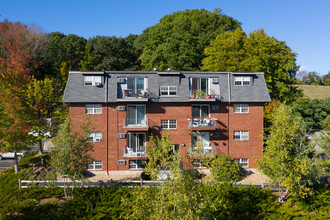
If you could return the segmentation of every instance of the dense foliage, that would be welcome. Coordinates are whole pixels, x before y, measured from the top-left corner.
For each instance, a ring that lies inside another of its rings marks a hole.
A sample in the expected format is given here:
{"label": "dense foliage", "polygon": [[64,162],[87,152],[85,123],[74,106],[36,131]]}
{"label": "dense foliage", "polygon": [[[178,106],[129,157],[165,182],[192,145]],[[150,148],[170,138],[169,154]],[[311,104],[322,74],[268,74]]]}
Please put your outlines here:
{"label": "dense foliage", "polygon": [[142,65],[145,70],[152,70],[156,68],[161,71],[171,68],[173,70],[187,70],[191,71],[200,70],[201,66],[201,62],[204,57],[203,49],[209,45],[211,41],[215,39],[217,35],[225,32],[234,30],[239,27],[239,22],[232,18],[223,14],[218,10],[212,13],[203,9],[199,10],[196,9],[177,12],[163,17],[159,23],[143,31],[143,34],[139,35],[136,44],[137,48],[141,51],[141,57]]}
{"label": "dense foliage", "polygon": [[328,98],[323,100],[313,99],[314,100],[306,99],[301,99],[296,102],[292,104],[293,112],[294,114],[299,116],[302,117],[305,123],[307,131],[312,130],[321,130],[323,126],[324,121],[330,113],[330,98]]}
{"label": "dense foliage", "polygon": [[243,177],[243,170],[239,163],[235,161],[230,160],[230,157],[227,155],[222,155],[220,156],[219,156],[211,162],[211,168],[210,170],[212,175],[215,180],[222,182],[235,182],[241,180]]}
{"label": "dense foliage", "polygon": [[297,84],[312,85],[321,85],[330,86],[330,72],[327,74],[323,76],[320,76],[319,73],[315,72],[309,72],[305,75],[303,75],[302,79],[296,79],[297,83]]}
{"label": "dense foliage", "polygon": [[321,185],[314,188],[315,193],[307,198],[294,197],[291,201],[281,204],[276,201],[274,195],[268,190],[252,187],[239,187],[226,184],[202,184],[189,180],[189,174],[185,177],[187,181],[179,185],[174,185],[161,187],[139,188],[132,190],[123,187],[81,188],[75,188],[73,196],[69,201],[65,201],[62,188],[50,187],[46,188],[34,187],[18,190],[18,179],[24,175],[31,164],[40,161],[41,157],[31,155],[22,159],[19,164],[21,172],[17,174],[11,169],[2,172],[0,176],[0,219],[35,219],[37,215],[39,219],[159,219],[160,215],[164,219],[257,219],[291,219],[295,217],[303,217],[321,219],[329,218],[330,205],[328,200],[330,189]]}
{"label": "dense foliage", "polygon": [[275,38],[269,36],[262,30],[251,32],[248,37],[240,28],[231,32],[226,32],[220,35],[213,41],[212,41],[210,46],[205,49],[205,57],[202,61],[203,65],[202,69],[208,71],[235,71],[242,72],[246,71],[251,72],[264,72],[268,89],[271,97],[277,100],[291,102],[299,96],[299,93],[296,88],[292,86],[287,86],[294,84],[295,75],[298,68],[296,64],[296,53],[292,52],[285,42],[276,40]]}
{"label": "dense foliage", "polygon": [[265,143],[266,145],[264,154],[262,158],[258,160],[259,169],[263,171],[272,181],[274,183],[278,184],[280,189],[279,200],[283,201],[288,193],[297,194],[302,197],[305,197],[312,194],[310,187],[306,187],[306,183],[311,183],[319,180],[320,176],[324,173],[320,162],[313,154],[313,148],[309,145],[305,134],[306,132],[302,119],[293,115],[289,107],[282,104],[277,107],[269,128],[269,135],[267,135]]}

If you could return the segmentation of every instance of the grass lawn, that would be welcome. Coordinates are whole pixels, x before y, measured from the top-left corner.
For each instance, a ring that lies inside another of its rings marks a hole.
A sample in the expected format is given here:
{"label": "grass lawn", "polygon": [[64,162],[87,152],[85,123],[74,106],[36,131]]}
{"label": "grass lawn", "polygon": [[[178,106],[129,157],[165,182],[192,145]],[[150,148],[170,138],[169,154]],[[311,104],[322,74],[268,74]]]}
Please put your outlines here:
{"label": "grass lawn", "polygon": [[330,96],[330,86],[311,85],[296,85],[301,89],[302,89],[305,96],[312,99],[322,99],[329,98]]}

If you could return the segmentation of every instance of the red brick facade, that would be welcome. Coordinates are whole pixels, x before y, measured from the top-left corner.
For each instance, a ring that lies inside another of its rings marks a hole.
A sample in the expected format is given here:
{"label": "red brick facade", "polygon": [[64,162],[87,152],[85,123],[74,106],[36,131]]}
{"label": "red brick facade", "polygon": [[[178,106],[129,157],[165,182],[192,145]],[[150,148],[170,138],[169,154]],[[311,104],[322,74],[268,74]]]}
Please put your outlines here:
{"label": "red brick facade", "polygon": [[[234,113],[233,103],[216,102],[211,102],[195,103],[191,102],[185,103],[137,102],[127,102],[102,104],[102,114],[90,114],[92,121],[92,126],[95,127],[94,132],[102,132],[102,142],[94,142],[94,157],[96,161],[102,161],[103,167],[102,171],[112,171],[129,170],[129,160],[143,160],[147,159],[146,157],[134,158],[124,157],[123,152],[126,145],[127,147],[127,138],[118,138],[118,133],[124,133],[136,131],[146,132],[147,146],[149,142],[148,136],[152,134],[158,134],[161,130],[161,119],[171,119],[177,121],[177,129],[167,129],[167,134],[171,135],[171,142],[176,145],[179,145],[179,151],[183,159],[185,165],[186,160],[185,155],[191,145],[191,137],[190,133],[195,130],[189,127],[189,122],[187,117],[191,117],[192,105],[197,104],[208,104],[210,107],[210,116],[217,119],[215,128],[202,128],[203,131],[210,132],[209,144],[215,147],[216,155],[229,154],[232,159],[239,158],[248,158],[248,168],[257,168],[255,159],[262,156],[263,146],[262,136],[263,128],[263,103],[249,103],[249,113]],[[123,128],[123,122],[127,117],[127,104],[141,104],[146,106],[146,117],[149,123],[149,128]],[[85,117],[85,103],[70,103],[70,114],[72,121],[72,126],[73,130],[77,130]],[[249,136],[248,140],[234,140],[234,131],[248,131]],[[118,160],[126,160],[125,165],[118,165]],[[118,111],[118,105],[126,107],[124,111]],[[220,110],[212,110],[212,105],[218,105]],[[218,137],[212,136],[216,132],[220,133]]]}

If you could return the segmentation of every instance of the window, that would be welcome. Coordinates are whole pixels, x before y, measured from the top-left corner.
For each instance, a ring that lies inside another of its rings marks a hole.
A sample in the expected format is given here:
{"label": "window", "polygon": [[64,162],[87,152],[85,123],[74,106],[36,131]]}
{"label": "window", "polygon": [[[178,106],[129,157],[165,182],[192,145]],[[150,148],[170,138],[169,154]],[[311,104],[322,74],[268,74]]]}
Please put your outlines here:
{"label": "window", "polygon": [[128,77],[127,80],[127,92],[128,90],[127,96],[129,97],[133,97],[137,96],[142,93],[142,90],[145,90],[144,82],[144,78],[142,77]]}
{"label": "window", "polygon": [[211,149],[210,144],[210,133],[208,132],[200,132],[196,134],[191,136],[193,138],[191,139],[192,143],[193,149],[200,146],[197,145],[201,144],[205,152]]}
{"label": "window", "polygon": [[100,104],[86,104],[85,107],[85,113],[88,114],[101,114],[102,112],[102,105]]}
{"label": "window", "polygon": [[249,132],[247,131],[234,131],[234,140],[249,140]]}
{"label": "window", "polygon": [[177,95],[177,87],[175,86],[161,86],[160,89],[160,95],[163,96],[173,96]]}
{"label": "window", "polygon": [[102,132],[91,132],[90,137],[89,135],[88,141],[95,142],[101,142],[102,140]]}
{"label": "window", "polygon": [[198,90],[200,90],[206,93],[207,95],[209,91],[209,79],[207,78],[192,78],[192,92],[194,93]]}
{"label": "window", "polygon": [[102,161],[91,161],[87,163],[87,169],[90,170],[102,170],[103,168],[103,166]]}
{"label": "window", "polygon": [[146,124],[145,115],[146,117],[146,106],[144,105],[128,105],[127,108],[127,125],[141,125]]}
{"label": "window", "polygon": [[236,161],[240,164],[243,166],[241,167],[248,167],[248,159],[246,158],[237,158],[233,160]]}
{"label": "window", "polygon": [[177,121],[175,120],[161,120],[161,128],[164,129],[176,129],[177,127]]}
{"label": "window", "polygon": [[193,105],[192,108],[192,118],[204,118],[209,116],[209,105]]}
{"label": "window", "polygon": [[129,133],[128,134],[128,151],[135,153],[138,152],[145,152],[145,151],[146,133],[141,133],[131,132]]}
{"label": "window", "polygon": [[248,85],[246,86],[250,85],[250,78],[252,77],[248,76],[235,76],[235,83],[233,84],[237,85],[241,85],[240,86],[244,85]]}
{"label": "window", "polygon": [[234,113],[248,113],[249,111],[249,105],[247,104],[234,104]]}
{"label": "window", "polygon": [[130,160],[129,163],[129,169],[143,169],[145,168],[145,164],[141,161],[143,160]]}
{"label": "window", "polygon": [[206,168],[206,167],[200,160],[196,159],[194,159],[193,162],[193,167],[196,168]]}
{"label": "window", "polygon": [[87,85],[96,85],[101,84],[101,76],[84,76],[84,84]]}

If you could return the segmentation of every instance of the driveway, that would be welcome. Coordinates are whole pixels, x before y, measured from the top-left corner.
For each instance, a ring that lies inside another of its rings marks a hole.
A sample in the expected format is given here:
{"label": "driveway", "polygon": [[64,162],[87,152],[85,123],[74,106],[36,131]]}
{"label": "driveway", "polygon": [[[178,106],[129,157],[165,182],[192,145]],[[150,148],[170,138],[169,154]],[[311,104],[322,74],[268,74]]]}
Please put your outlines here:
{"label": "driveway", "polygon": [[14,160],[12,159],[4,159],[0,160],[0,170],[6,169],[12,167],[14,164]]}

